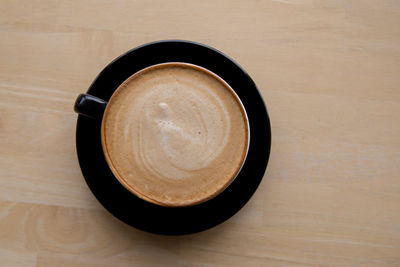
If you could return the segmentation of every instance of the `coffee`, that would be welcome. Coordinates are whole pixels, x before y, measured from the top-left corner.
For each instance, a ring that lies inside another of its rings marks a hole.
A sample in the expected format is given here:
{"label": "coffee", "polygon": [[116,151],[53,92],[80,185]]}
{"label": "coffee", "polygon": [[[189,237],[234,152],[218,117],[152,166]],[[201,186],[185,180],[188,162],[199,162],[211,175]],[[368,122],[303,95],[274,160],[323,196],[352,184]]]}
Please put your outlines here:
{"label": "coffee", "polygon": [[115,176],[131,192],[144,199],[163,206],[185,206],[200,203],[211,198],[219,193],[231,183],[241,168],[246,157],[249,143],[249,131],[246,113],[240,100],[228,84],[211,72],[201,67],[185,63],[165,63],[149,67],[140,71],[129,78],[116,90],[107,105],[102,122],[102,145],[106,159]]}

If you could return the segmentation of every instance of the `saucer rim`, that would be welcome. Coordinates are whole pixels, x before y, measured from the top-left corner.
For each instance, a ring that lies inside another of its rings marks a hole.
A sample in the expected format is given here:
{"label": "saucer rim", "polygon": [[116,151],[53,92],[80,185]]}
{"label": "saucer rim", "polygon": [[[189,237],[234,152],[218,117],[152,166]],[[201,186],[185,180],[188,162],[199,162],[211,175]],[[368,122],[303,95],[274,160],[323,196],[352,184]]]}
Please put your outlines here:
{"label": "saucer rim", "polygon": [[[258,161],[258,177],[252,178],[254,181],[250,185],[251,189],[239,189],[248,191],[247,195],[233,207],[229,206],[209,205],[215,202],[214,198],[203,203],[204,204],[180,208],[162,207],[172,211],[168,213],[180,214],[176,210],[182,209],[184,215],[188,210],[198,208],[198,206],[206,206],[198,210],[208,215],[203,217],[204,221],[194,222],[198,224],[188,225],[183,229],[159,227],[153,222],[146,226],[142,224],[135,224],[135,220],[123,213],[129,212],[130,208],[123,208],[125,203],[118,203],[111,201],[112,195],[108,195],[104,192],[100,192],[96,187],[94,177],[99,175],[98,171],[92,169],[92,165],[89,169],[86,164],[88,156],[85,152],[85,144],[82,140],[82,135],[86,135],[91,134],[86,132],[82,133],[82,129],[89,124],[101,124],[101,121],[94,121],[80,115],[78,117],[76,131],[76,146],[79,162],[84,178],[90,189],[100,203],[113,215],[122,221],[138,229],[148,232],[167,235],[174,235],[189,234],[206,230],[215,226],[227,220],[235,214],[245,205],[255,192],[263,178],[269,159],[271,144],[271,133],[270,122],[266,106],[254,82],[242,67],[229,57],[221,52],[209,46],[190,41],[180,40],[163,40],[144,44],[128,51],[115,59],[104,68],[91,84],[87,92],[89,94],[103,98],[105,100],[109,100],[94,89],[105,76],[109,75],[110,69],[116,68],[117,63],[135,53],[140,53],[142,49],[156,46],[171,45],[184,46],[200,48],[210,52],[211,54],[218,55],[228,61],[233,68],[238,68],[246,81],[246,90],[253,90],[253,99],[257,98],[255,102],[262,105],[261,109],[265,114],[257,114],[256,119],[254,114],[252,115],[253,119],[248,116],[250,131],[250,141],[248,154],[242,166],[245,167],[249,160],[250,148],[252,143],[257,142],[251,135],[251,125],[264,123],[263,132],[265,135],[264,148],[259,148],[251,154],[261,155],[264,160]],[[248,98],[242,92],[242,96],[238,93],[236,88],[223,78],[224,75],[208,68],[202,64],[184,61],[187,63],[194,64],[207,69],[214,73],[226,81],[236,93],[242,102],[247,113],[247,108],[242,98]],[[254,172],[243,168],[234,180],[243,180]],[[151,203],[143,203],[139,201],[132,201],[136,205],[144,205],[140,209],[146,213],[146,209],[151,210],[149,206],[158,205]],[[215,198],[219,200],[225,191],[231,191],[229,197],[241,194],[232,193],[232,183]],[[108,179],[117,180],[111,172],[103,174]],[[109,169],[104,158],[103,162],[97,162],[102,168]],[[217,214],[222,210],[228,210],[222,217]],[[100,149],[95,152],[98,154],[100,150],[103,158],[104,156],[100,142]],[[96,127],[94,126],[91,133],[96,135]],[[155,64],[170,62],[168,61],[161,61]],[[236,193],[240,193],[238,188],[236,188]],[[97,160],[102,156],[96,155]],[[111,91],[113,92],[116,90],[118,86]],[[90,127],[85,129],[90,131]],[[120,184],[123,189],[127,189]]]}

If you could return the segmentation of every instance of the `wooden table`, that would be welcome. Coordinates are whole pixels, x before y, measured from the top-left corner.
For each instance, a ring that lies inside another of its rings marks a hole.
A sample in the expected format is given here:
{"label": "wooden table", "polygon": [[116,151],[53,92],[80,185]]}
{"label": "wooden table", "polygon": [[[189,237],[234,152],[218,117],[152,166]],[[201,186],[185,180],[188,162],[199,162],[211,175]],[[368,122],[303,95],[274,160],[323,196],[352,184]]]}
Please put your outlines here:
{"label": "wooden table", "polygon": [[[133,1],[1,0],[0,6],[0,266],[163,266],[289,266],[293,265],[400,266],[400,4],[398,0],[344,1],[281,0],[269,1]],[[230,55],[248,71],[260,89],[270,113],[273,137],[270,162],[262,183],[250,202],[230,220],[208,231],[188,236],[168,237],[149,234],[133,229],[111,216],[96,200],[86,185],[79,168],[75,148],[75,129],[77,116],[72,109],[76,95],[85,91],[96,76],[110,61],[126,51],[141,44],[162,39],[185,39],[208,44]]]}

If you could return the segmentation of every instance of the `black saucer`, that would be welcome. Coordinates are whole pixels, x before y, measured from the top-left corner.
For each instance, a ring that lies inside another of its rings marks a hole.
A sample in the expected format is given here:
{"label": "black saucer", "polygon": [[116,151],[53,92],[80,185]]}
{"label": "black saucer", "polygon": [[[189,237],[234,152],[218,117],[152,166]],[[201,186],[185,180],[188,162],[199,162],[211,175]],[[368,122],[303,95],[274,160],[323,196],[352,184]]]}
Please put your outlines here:
{"label": "black saucer", "polygon": [[87,93],[108,101],[115,90],[122,82],[134,73],[146,67],[163,62],[185,62],[194,64],[207,68],[221,77],[233,88],[241,99],[248,116],[250,128],[250,145],[247,158],[242,169],[237,177],[229,187],[216,197],[204,203],[190,207],[178,208],[162,207],[145,201],[137,197],[124,188],[113,175],[104,158],[101,143],[100,131],[101,121],[95,120],[79,115],[77,123],[76,142],[78,156],[81,169],[88,186],[101,204],[111,213],[124,222],[134,227],[145,231],[159,234],[174,235],[194,233],[210,228],[228,219],[241,209],[254,193],[262,179],[268,162],[271,142],[270,121],[264,103],[254,83],[242,68],[232,60],[217,50],[197,43],[173,40],[156,42],[144,45],[129,51],[112,62],[102,71],[89,88]]}

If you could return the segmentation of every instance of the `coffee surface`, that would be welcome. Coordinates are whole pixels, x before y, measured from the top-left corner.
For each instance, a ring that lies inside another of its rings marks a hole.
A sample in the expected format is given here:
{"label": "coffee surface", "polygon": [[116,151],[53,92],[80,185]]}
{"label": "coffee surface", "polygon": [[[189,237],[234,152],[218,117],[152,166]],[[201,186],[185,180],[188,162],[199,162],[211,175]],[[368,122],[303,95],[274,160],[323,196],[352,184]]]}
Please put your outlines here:
{"label": "coffee surface", "polygon": [[241,167],[247,152],[249,132],[246,115],[239,99],[225,82],[205,69],[192,65],[180,63],[165,63],[145,69],[127,79],[112,96],[105,112],[102,125],[102,140],[106,158],[115,175],[123,185],[139,196],[155,203],[170,206],[181,206],[199,203],[212,197],[228,186]]}

